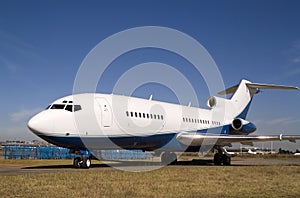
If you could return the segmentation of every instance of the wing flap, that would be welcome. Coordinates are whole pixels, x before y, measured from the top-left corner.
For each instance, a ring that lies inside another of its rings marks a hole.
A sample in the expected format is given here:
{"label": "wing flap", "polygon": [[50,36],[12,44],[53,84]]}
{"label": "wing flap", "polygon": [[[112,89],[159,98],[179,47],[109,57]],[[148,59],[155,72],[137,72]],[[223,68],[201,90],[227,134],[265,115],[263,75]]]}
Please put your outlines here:
{"label": "wing flap", "polygon": [[176,137],[179,142],[185,145],[190,146],[201,146],[202,144],[209,145],[213,144],[214,145],[219,145],[221,146],[226,145],[232,143],[246,143],[255,142],[274,141],[278,141],[287,140],[293,142],[297,141],[295,140],[300,140],[300,136],[285,136],[281,135],[277,136],[250,136],[230,135],[208,135],[196,133],[180,133]]}

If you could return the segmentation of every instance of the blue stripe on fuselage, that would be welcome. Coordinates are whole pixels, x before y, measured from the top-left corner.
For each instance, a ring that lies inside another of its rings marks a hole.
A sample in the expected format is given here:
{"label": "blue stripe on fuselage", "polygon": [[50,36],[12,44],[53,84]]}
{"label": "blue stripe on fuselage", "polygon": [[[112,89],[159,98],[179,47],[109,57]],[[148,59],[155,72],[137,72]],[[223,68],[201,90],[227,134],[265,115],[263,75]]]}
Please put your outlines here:
{"label": "blue stripe on fuselage", "polygon": [[[43,139],[51,143],[61,147],[78,150],[90,150],[121,149],[134,149],[149,150],[149,151],[158,149],[164,146],[163,150],[170,151],[198,151],[200,147],[190,147],[188,148],[177,141],[176,136],[179,133],[170,133],[166,134],[159,134],[147,136],[139,136],[117,137],[109,137],[111,138],[103,137],[78,137],[58,136],[54,136],[38,135]],[[220,134],[227,135],[229,132],[229,124],[224,126],[200,130],[197,130],[197,133],[206,134],[206,133],[213,134]]]}

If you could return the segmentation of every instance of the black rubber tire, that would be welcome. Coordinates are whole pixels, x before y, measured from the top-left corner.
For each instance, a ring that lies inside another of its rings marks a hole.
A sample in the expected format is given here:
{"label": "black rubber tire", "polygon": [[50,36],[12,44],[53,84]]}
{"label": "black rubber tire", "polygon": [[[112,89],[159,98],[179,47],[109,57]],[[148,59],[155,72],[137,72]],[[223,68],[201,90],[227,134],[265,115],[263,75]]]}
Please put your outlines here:
{"label": "black rubber tire", "polygon": [[89,158],[85,158],[83,159],[82,168],[89,169],[91,165],[91,159]]}
{"label": "black rubber tire", "polygon": [[213,159],[214,165],[221,165],[222,163],[222,155],[218,153],[217,152],[214,156],[214,161]]}
{"label": "black rubber tire", "polygon": [[74,157],[73,163],[73,167],[76,168],[80,168],[81,167],[80,163],[81,159],[80,157],[76,157],[75,159]]}
{"label": "black rubber tire", "polygon": [[225,166],[230,166],[231,164],[231,158],[224,154],[223,153],[222,159],[224,167]]}

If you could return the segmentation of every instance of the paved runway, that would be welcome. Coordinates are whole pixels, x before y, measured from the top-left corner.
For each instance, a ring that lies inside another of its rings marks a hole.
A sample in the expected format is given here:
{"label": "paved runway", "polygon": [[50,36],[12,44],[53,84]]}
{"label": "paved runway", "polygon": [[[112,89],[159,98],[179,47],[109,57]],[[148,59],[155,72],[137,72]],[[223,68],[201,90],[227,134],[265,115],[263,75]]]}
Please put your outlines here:
{"label": "paved runway", "polygon": [[[160,163],[156,162],[148,161],[133,161],[111,162],[105,162],[108,164],[93,164],[89,170],[83,169],[74,169],[72,165],[72,160],[70,160],[70,164],[60,165],[34,165],[34,159],[33,164],[29,166],[20,165],[0,164],[0,176],[9,175],[33,174],[40,173],[51,173],[71,171],[92,171],[97,170],[101,171],[103,169],[114,169],[110,166],[116,167],[119,169],[133,169],[137,168],[139,169],[143,168],[147,169],[147,166],[151,166],[153,170],[161,167]],[[272,159],[254,158],[244,158],[236,157],[232,159],[232,166],[262,166],[281,165],[285,166],[286,165],[295,165],[300,166],[300,157],[290,158],[285,159],[283,158],[276,159],[270,158]],[[191,167],[189,166],[205,167],[214,166],[211,159],[200,159],[202,160],[184,161],[179,161],[177,165],[172,165],[169,167]]]}

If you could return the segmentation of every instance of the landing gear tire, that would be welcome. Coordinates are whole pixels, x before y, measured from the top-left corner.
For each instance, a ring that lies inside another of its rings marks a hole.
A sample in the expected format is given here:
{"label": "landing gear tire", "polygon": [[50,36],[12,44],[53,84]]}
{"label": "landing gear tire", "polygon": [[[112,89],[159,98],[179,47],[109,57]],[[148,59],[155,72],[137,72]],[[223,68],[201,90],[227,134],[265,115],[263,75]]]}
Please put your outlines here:
{"label": "landing gear tire", "polygon": [[87,169],[90,168],[91,164],[91,162],[90,158],[84,158],[83,160],[82,167]]}
{"label": "landing gear tire", "polygon": [[222,158],[223,164],[224,166],[228,166],[231,165],[231,158],[224,154],[223,154]]}
{"label": "landing gear tire", "polygon": [[214,165],[222,165],[227,166],[231,165],[231,157],[230,157],[225,154],[216,153],[214,156]]}
{"label": "landing gear tire", "polygon": [[86,158],[76,157],[75,159],[74,157],[73,164],[74,168],[83,168],[87,169],[90,168],[91,164],[91,160],[90,158]]}
{"label": "landing gear tire", "polygon": [[80,168],[81,167],[81,163],[79,162],[81,162],[81,158],[80,157],[76,157],[75,159],[74,157],[73,164],[74,168]]}
{"label": "landing gear tire", "polygon": [[214,156],[214,165],[221,165],[222,163],[222,155],[218,153],[217,152]]}

